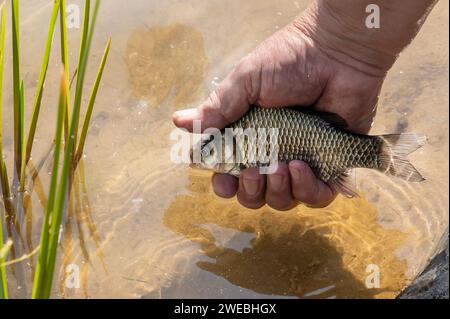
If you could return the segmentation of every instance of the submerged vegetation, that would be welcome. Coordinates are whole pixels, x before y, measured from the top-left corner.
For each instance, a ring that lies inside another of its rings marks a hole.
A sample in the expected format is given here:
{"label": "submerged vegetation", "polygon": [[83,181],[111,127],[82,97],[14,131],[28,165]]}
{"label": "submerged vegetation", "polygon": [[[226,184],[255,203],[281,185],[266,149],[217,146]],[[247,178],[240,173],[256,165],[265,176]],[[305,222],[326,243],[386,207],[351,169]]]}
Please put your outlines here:
{"label": "submerged vegetation", "polygon": [[[7,276],[6,271],[7,265],[23,259],[6,260],[14,248],[14,231],[18,232],[18,223],[26,205],[27,191],[25,187],[27,179],[32,179],[35,174],[31,168],[31,154],[40,112],[56,24],[59,16],[60,28],[60,53],[62,66],[61,70],[55,134],[53,144],[53,164],[40,237],[40,244],[37,253],[32,293],[32,298],[49,298],[51,294],[62,220],[67,204],[76,169],[81,159],[96,98],[110,48],[111,40],[107,43],[88,102],[80,134],[78,134],[85,76],[100,0],[84,0],[84,13],[77,67],[74,73],[76,77],[73,106],[71,103],[71,88],[69,82],[68,43],[66,24],[66,0],[54,0],[40,73],[33,104],[32,114],[27,135],[25,135],[24,101],[24,86],[20,68],[20,55],[19,0],[11,0],[12,30],[13,102],[14,114],[14,169],[12,181],[10,181],[3,156],[2,133],[2,88],[5,54],[6,10],[5,3],[0,5],[1,18],[0,27],[0,177],[3,201],[2,210],[5,216],[0,215],[0,299],[8,297]],[[27,167],[31,173],[27,175]],[[8,232],[3,233],[4,227]],[[33,257],[31,252],[28,257]]]}

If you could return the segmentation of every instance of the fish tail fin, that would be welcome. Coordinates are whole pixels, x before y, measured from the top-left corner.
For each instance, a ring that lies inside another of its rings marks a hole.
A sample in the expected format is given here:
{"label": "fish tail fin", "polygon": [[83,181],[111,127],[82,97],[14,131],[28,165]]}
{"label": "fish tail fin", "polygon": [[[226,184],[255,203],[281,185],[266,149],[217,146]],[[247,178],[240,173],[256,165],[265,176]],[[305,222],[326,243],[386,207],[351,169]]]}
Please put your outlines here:
{"label": "fish tail fin", "polygon": [[426,136],[421,134],[411,133],[404,133],[402,134],[392,134],[379,136],[383,141],[379,157],[381,164],[378,170],[386,174],[398,177],[410,182],[420,182],[426,180],[409,161],[407,156],[424,145],[426,141]]}

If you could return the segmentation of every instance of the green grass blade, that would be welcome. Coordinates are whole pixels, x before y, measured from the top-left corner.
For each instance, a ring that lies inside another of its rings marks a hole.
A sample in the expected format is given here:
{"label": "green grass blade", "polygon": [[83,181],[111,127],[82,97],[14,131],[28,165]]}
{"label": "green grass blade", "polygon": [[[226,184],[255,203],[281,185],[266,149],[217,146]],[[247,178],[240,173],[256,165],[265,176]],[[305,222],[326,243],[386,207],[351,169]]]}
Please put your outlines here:
{"label": "green grass blade", "polygon": [[13,243],[11,239],[9,239],[3,246],[0,250],[0,259],[5,259],[10,251]]}
{"label": "green grass blade", "polygon": [[[89,33],[88,37],[86,51],[86,55],[90,51],[90,47],[92,42],[93,34],[94,34],[95,26],[99,9],[101,1],[100,0],[96,0],[95,3],[93,12],[92,17],[89,28]],[[86,58],[86,62],[87,64],[87,60]]]}
{"label": "green grass blade", "polygon": [[[3,106],[2,101],[3,97],[2,92],[3,88],[4,58],[5,58],[4,51],[5,45],[6,23],[6,10],[5,3],[2,3],[0,11],[1,18],[0,27],[0,178],[3,196],[5,203],[11,197],[10,193],[9,182],[6,166],[3,159],[3,148],[2,137],[3,139],[2,130],[2,110]],[[1,237],[0,235],[0,246],[1,244]],[[1,216],[0,218],[0,225],[1,223]]]}
{"label": "green grass blade", "polygon": [[[61,149],[61,140],[64,123],[65,112],[66,108],[66,100],[68,97],[68,83],[64,68],[61,73],[61,81],[58,111],[57,116],[57,124],[55,136],[55,144],[53,164],[48,200],[45,214],[42,226],[40,241],[39,255],[37,261],[35,275],[33,283],[32,298],[48,298],[50,295],[50,291],[44,290],[46,277],[49,275],[47,262],[50,243],[49,240],[51,237],[51,224],[56,223],[58,218],[60,224],[61,217],[58,217],[55,209],[55,203],[57,192],[58,173]],[[59,227],[56,234],[57,238],[59,234]]]}
{"label": "green grass blade", "polygon": [[11,196],[10,188],[9,184],[8,173],[7,175],[7,170],[4,160],[0,161],[0,173],[2,190],[4,202],[4,203],[6,207],[6,202],[10,200]]}
{"label": "green grass blade", "polygon": [[0,20],[1,18],[0,25],[0,162],[4,161],[3,160],[3,156],[2,129],[2,111],[3,103],[2,105],[3,93],[2,95],[3,86],[4,60],[5,56],[4,52],[5,44],[6,22],[6,13],[5,2],[0,7]]}
{"label": "green grass blade", "polygon": [[[77,78],[75,94],[74,108],[80,108],[82,98],[85,75],[88,62],[89,54],[98,13],[100,5],[101,0],[95,0],[94,8],[91,20],[86,19],[89,13],[89,9],[85,10],[85,21],[83,28],[83,33],[82,42],[80,46],[79,64],[77,70]],[[76,118],[74,135],[76,144],[78,136],[79,112]],[[90,8],[90,0],[86,0],[86,8]]]}
{"label": "green grass blade", "polygon": [[[69,79],[70,74],[69,70],[68,49],[68,41],[66,19],[66,0],[60,0],[60,33],[61,55],[61,61],[65,69],[65,73],[67,77],[67,82]],[[70,107],[70,85],[69,87],[69,92],[68,97],[66,103],[66,107],[64,121],[64,132],[65,140],[67,141],[69,127]]]}
{"label": "green grass blade", "polygon": [[0,5],[0,20],[1,18],[0,25],[0,161],[4,160],[3,159],[2,128],[2,101],[3,97],[2,93],[3,87],[3,81],[4,59],[5,57],[4,52],[5,44],[6,22],[6,12],[5,3]]}
{"label": "green grass blade", "polygon": [[[20,126],[21,130],[20,133],[23,138],[24,135],[24,111],[25,113],[24,106],[24,94],[25,96],[24,89],[24,82],[22,79],[20,82],[19,92],[20,94],[20,103],[19,114]],[[24,139],[21,140],[23,146]]]}
{"label": "green grass blade", "polygon": [[[5,261],[4,257],[1,257],[0,260],[0,299],[7,299],[8,297],[8,291],[6,279],[6,269],[4,265],[3,265]],[[3,246],[3,239],[4,241],[3,234],[3,230],[2,217],[0,214],[0,251],[2,250]]]}
{"label": "green grass blade", "polygon": [[[25,113],[24,106],[24,84],[23,79],[20,84],[20,100],[19,117],[20,135],[23,138],[24,134],[24,111]],[[24,190],[25,178],[25,169],[26,165],[25,160],[25,153],[23,152],[21,153],[22,157],[20,161],[21,167],[20,166],[19,183],[20,181],[19,187],[19,191],[23,192]],[[23,139],[21,141],[22,145],[21,149],[23,150],[25,140]]]}
{"label": "green grass blade", "polygon": [[60,6],[60,0],[55,0],[54,2],[53,9],[51,15],[49,27],[47,35],[46,44],[39,78],[34,102],[33,111],[32,117],[27,140],[26,147],[26,152],[25,163],[29,163],[28,162],[30,158],[36,130],[37,123],[41,106],[42,98],[44,89],[44,85],[47,73],[50,56],[51,49],[53,38],[55,26]]}
{"label": "green grass blade", "polygon": [[[4,59],[5,38],[6,24],[6,11],[4,3],[0,5],[0,69],[0,176],[2,187],[2,191],[5,195],[5,188],[4,184],[6,178],[6,184],[8,184],[8,180],[4,163],[3,159],[2,144],[2,99]],[[6,278],[6,270],[4,264],[4,257],[0,257],[0,299],[8,299],[8,292]],[[3,247],[3,227],[2,216],[0,213],[0,252]],[[5,174],[4,175],[3,170],[5,170]]]}
{"label": "green grass blade", "polygon": [[15,169],[19,180],[20,178],[20,174],[22,157],[23,135],[22,137],[23,128],[21,127],[20,114],[21,101],[20,92],[20,43],[19,20],[19,0],[11,0],[12,8],[12,37],[13,59],[13,83],[14,105],[14,155]]}
{"label": "green grass blade", "polygon": [[62,169],[57,192],[54,201],[53,212],[51,218],[48,247],[43,286],[39,298],[48,298],[50,297],[56,261],[57,249],[61,223],[66,196],[67,188],[73,155],[74,145],[73,130],[74,132],[74,115],[72,115],[71,123],[69,133],[69,137],[65,150]]}
{"label": "green grass blade", "polygon": [[[2,98],[3,81],[4,59],[5,38],[6,24],[6,10],[4,2],[0,7],[1,22],[0,23],[0,176],[2,187],[2,191],[4,195],[8,195],[9,188],[8,179],[6,171],[6,167],[3,160],[2,127]],[[3,266],[4,261],[4,257],[0,257],[0,299],[8,299],[8,292],[6,280],[6,271],[5,266]],[[3,228],[2,217],[0,213],[0,252],[3,247]]]}
{"label": "green grass blade", "polygon": [[[76,82],[74,102],[73,109],[79,109],[81,105],[85,73],[87,62],[87,56],[86,51],[88,39],[89,30],[90,14],[90,8],[91,2],[90,0],[86,0],[85,3],[83,23],[81,38],[79,53],[77,71],[77,77]],[[79,117],[75,119],[76,127],[74,131],[75,144],[77,138]]]}
{"label": "green grass blade", "polygon": [[47,270],[45,276],[45,281],[42,298],[47,298],[50,296],[56,260],[57,251],[60,226],[68,188],[69,176],[72,168],[76,139],[76,133],[78,126],[80,111],[81,95],[90,47],[100,1],[97,0],[94,8],[94,12],[90,23],[91,29],[88,35],[89,22],[86,23],[86,19],[89,19],[89,11],[90,1],[86,0],[85,19],[83,30],[82,42],[80,52],[75,102],[73,107],[69,132],[69,136],[66,147],[64,157],[60,180],[51,223],[48,257],[47,262]]}
{"label": "green grass blade", "polygon": [[89,100],[84,120],[81,133],[76,155],[76,163],[80,160],[83,153],[86,138],[92,113],[101,80],[110,49],[111,43],[111,39],[109,39],[104,52],[99,68],[94,84]]}

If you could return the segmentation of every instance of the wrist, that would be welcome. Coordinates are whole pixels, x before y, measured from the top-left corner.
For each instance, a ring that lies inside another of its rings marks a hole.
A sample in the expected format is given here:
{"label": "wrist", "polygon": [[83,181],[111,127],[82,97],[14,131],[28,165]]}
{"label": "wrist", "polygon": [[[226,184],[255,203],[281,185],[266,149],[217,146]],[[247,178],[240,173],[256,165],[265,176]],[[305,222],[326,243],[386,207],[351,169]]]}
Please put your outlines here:
{"label": "wrist", "polygon": [[[430,0],[421,0],[420,5],[407,7],[403,0],[389,2],[389,4],[379,1],[381,19],[380,28],[368,28],[365,22],[367,15],[366,6],[370,1],[359,0],[355,1],[329,0],[325,1],[317,0],[292,23],[292,27],[314,43],[317,47],[331,58],[373,76],[384,76],[391,67],[400,53],[409,43],[418,31],[434,1]],[[420,0],[409,0],[414,3]]]}

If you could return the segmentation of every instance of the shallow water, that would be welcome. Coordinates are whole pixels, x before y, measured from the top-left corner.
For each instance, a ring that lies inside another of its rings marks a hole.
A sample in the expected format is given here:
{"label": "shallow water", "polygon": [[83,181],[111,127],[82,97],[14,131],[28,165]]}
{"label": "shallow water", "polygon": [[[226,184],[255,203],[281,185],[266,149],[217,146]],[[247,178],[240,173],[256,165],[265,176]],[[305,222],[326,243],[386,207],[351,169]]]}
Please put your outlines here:
{"label": "shallow water", "polygon": [[[134,0],[132,4],[117,0],[109,0],[102,3],[87,80],[88,90],[108,36],[113,38],[112,50],[97,101],[86,148],[86,154],[74,185],[72,200],[65,221],[60,253],[60,270],[53,297],[159,298],[184,297],[216,298],[291,297],[320,298],[394,297],[423,267],[448,223],[448,2],[439,2],[413,44],[402,54],[385,82],[373,133],[420,132],[428,135],[428,144],[410,158],[428,180],[420,184],[410,184],[366,171],[357,171],[357,180],[362,197],[350,200],[340,197],[325,210],[302,207],[281,213],[265,207],[255,211],[244,209],[233,200],[222,200],[212,194],[208,174],[200,175],[184,166],[171,163],[169,158],[171,145],[169,135],[173,128],[170,118],[174,110],[199,103],[241,58],[262,40],[287,23],[307,5],[308,1],[153,1]],[[41,168],[38,183],[32,189],[29,208],[22,224],[23,241],[18,244],[18,251],[31,252],[39,242],[39,232],[51,164],[47,157],[54,130],[53,125],[57,98],[53,92],[56,87],[59,57],[56,49],[51,63],[33,157],[33,165]],[[22,10],[22,74],[25,78],[28,120],[39,69],[51,6],[45,0],[29,0]],[[30,296],[32,262],[24,262],[10,270],[9,278],[12,296]],[[10,72],[8,62],[5,76],[4,133],[7,163],[11,166],[12,136],[12,107]],[[81,270],[81,287],[75,290],[66,286],[65,268],[75,263]],[[77,57],[78,29],[70,29],[69,33],[72,71]],[[380,270],[381,280],[379,289],[367,289],[366,280],[374,266]]]}

